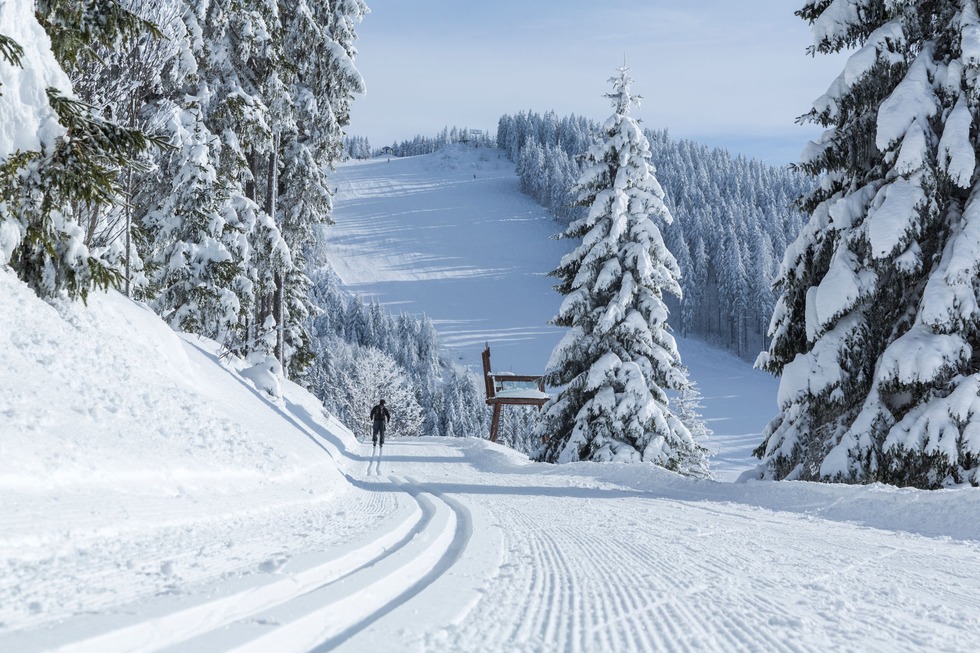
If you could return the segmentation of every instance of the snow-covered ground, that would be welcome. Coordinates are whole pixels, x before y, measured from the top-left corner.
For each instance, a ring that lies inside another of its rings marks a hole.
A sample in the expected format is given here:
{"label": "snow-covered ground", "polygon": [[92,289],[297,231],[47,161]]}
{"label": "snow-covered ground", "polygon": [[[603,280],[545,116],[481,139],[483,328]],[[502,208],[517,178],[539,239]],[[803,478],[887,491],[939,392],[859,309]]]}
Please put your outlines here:
{"label": "snow-covered ground", "polygon": [[552,288],[556,280],[548,275],[571,245],[551,238],[562,230],[543,208],[521,193],[513,165],[500,150],[469,148],[457,145],[427,156],[356,161],[341,165],[332,179],[337,191],[334,214],[336,223],[327,230],[328,258],[347,287],[386,305],[390,311],[426,315],[434,321],[441,343],[453,349],[464,364],[479,366],[485,343],[491,344],[495,370],[529,374],[542,371],[563,330],[546,324],[558,311],[561,298]]}
{"label": "snow-covered ground", "polygon": [[[238,361],[219,357],[212,342],[174,334],[148,310],[114,293],[92,295],[88,305],[45,305],[5,270],[0,274],[0,651],[574,651],[974,651],[980,626],[980,490],[969,488],[932,492],[876,486],[854,487],[800,483],[695,481],[644,465],[542,465],[479,438],[391,440],[380,458],[298,387],[287,383],[280,401],[265,396],[240,374]],[[717,466],[726,478],[749,465],[747,454],[772,411],[775,383],[735,358],[691,340],[680,349],[705,395],[705,409],[724,457]],[[458,319],[467,314],[434,304],[424,311]]]}

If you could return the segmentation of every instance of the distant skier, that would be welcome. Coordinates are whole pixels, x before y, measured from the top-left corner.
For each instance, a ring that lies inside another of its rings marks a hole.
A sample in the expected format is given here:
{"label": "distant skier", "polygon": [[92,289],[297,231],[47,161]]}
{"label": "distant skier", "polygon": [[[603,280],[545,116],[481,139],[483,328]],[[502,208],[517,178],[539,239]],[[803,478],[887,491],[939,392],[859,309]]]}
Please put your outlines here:
{"label": "distant skier", "polygon": [[378,446],[380,437],[380,446],[383,447],[385,435],[386,426],[390,418],[390,414],[385,405],[385,400],[381,399],[377,405],[373,407],[370,413],[370,417],[373,421],[372,439],[373,445]]}

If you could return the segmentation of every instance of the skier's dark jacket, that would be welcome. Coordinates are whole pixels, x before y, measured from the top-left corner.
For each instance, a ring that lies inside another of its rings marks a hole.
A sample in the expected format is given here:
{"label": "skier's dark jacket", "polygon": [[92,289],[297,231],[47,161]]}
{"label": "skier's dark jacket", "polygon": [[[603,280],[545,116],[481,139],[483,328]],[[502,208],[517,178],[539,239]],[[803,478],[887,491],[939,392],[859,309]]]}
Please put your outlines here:
{"label": "skier's dark jacket", "polygon": [[387,423],[390,419],[390,414],[386,407],[381,404],[379,404],[372,408],[370,415],[374,422],[382,422]]}

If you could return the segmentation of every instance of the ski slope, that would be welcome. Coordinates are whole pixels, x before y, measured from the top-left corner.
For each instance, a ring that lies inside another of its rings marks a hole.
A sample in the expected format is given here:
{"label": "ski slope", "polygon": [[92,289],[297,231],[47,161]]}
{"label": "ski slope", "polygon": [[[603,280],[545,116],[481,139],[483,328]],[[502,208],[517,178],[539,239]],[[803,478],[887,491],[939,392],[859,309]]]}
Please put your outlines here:
{"label": "ski slope", "polygon": [[542,370],[564,330],[547,325],[560,306],[560,297],[552,288],[555,280],[547,275],[570,248],[567,242],[552,239],[561,227],[535,202],[521,193],[513,165],[500,150],[452,145],[432,155],[348,162],[340,166],[332,178],[336,191],[334,214],[335,224],[325,230],[326,255],[347,288],[383,303],[392,312],[424,314],[434,321],[442,344],[456,351],[461,363],[479,367],[484,344],[490,342],[496,370],[529,373]]}
{"label": "ski slope", "polygon": [[[88,305],[41,302],[7,270],[0,270],[0,565],[0,651],[191,651],[527,651],[973,651],[980,626],[980,490],[969,488],[931,492],[882,486],[855,487],[802,483],[697,481],[644,465],[603,464],[542,465],[479,437],[391,439],[380,457],[295,384],[285,383],[281,400],[267,396],[242,375],[242,361],[219,356],[215,343],[174,333],[148,310],[115,293],[91,295]],[[746,456],[775,392],[770,380],[734,358],[693,341],[684,341],[681,352],[701,385],[711,425],[728,447],[715,460],[727,475],[750,464]],[[507,334],[488,318],[477,328]],[[445,325],[465,315],[448,306]]]}
{"label": "ski slope", "polygon": [[[494,370],[528,374],[541,373],[564,330],[547,324],[558,311],[562,298],[552,287],[556,280],[547,276],[573,244],[552,238],[563,229],[538,204],[521,193],[513,165],[500,150],[452,145],[432,155],[345,162],[332,177],[337,191],[334,214],[336,224],[326,229],[326,255],[348,288],[384,303],[389,310],[428,315],[434,322],[441,342],[456,352],[458,361],[481,373],[481,353],[486,343],[491,345]],[[678,350],[704,395],[704,417],[714,434],[705,445],[714,452],[713,473],[717,479],[734,480],[754,463],[750,453],[762,440],[761,432],[776,410],[777,380],[723,351],[695,340],[678,338]]]}

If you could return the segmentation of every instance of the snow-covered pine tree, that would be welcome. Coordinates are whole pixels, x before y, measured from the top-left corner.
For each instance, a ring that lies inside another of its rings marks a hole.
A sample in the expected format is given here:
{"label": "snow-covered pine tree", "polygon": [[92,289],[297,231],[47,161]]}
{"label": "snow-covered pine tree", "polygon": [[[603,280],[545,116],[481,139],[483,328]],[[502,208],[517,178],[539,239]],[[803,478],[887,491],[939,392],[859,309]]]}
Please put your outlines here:
{"label": "snow-covered pine tree", "polygon": [[[657,161],[657,178],[665,192],[665,202],[675,221],[663,229],[664,242],[676,258],[682,275],[683,302],[679,307],[670,295],[665,297],[674,327],[754,359],[758,351],[767,347],[766,331],[777,298],[771,284],[785,245],[799,233],[804,217],[793,201],[816,186],[814,178],[800,171],[774,167],[689,141],[672,139],[666,131],[645,130],[653,158]],[[523,190],[552,211],[565,225],[584,216],[587,207],[576,206],[573,188],[582,171],[582,157],[601,134],[600,124],[573,115],[558,120],[556,144],[550,114],[522,113],[500,117],[496,140],[516,166]],[[732,281],[734,246],[739,247],[742,269],[741,280]],[[754,236],[760,231],[771,245]],[[543,156],[528,156],[540,148]],[[744,300],[758,294],[758,300]]]}
{"label": "snow-covered pine tree", "polygon": [[[695,441],[700,443],[712,435],[713,431],[706,425],[701,411],[703,407],[702,402],[703,396],[696,382],[689,379],[688,383],[677,391],[675,413],[688,429]],[[698,474],[708,476],[707,460],[703,459],[705,464]],[[685,366],[684,370],[686,375],[688,371]]]}
{"label": "snow-covered pine tree", "polygon": [[288,82],[291,68],[283,56],[283,30],[277,0],[181,0],[185,7],[182,15],[192,42],[183,58],[193,57],[193,69],[175,101],[199,101],[206,129],[200,147],[212,149],[216,154],[212,184],[221,201],[220,212],[226,231],[228,248],[245,272],[246,280],[230,287],[239,299],[240,312],[236,333],[223,344],[265,369],[283,369],[274,359],[283,352],[284,335],[290,333],[280,309],[288,304],[281,280],[292,277],[297,265],[273,216],[279,191],[278,136],[292,125],[291,98]]}
{"label": "snow-covered pine tree", "polygon": [[687,382],[673,338],[667,330],[668,311],[662,300],[663,290],[679,296],[678,268],[652,219],[671,220],[650,160],[649,143],[629,111],[639,98],[633,95],[626,65],[611,80],[614,91],[608,95],[616,111],[603,126],[604,140],[589,150],[585,172],[578,183],[578,202],[589,207],[587,216],[572,223],[561,237],[583,239],[580,245],[563,259],[552,275],[561,281],[556,287],[565,297],[554,324],[570,329],[550,360],[545,382],[559,391],[544,407],[535,433],[548,439],[539,456],[546,461],[646,461],[685,473],[697,473],[704,468],[704,451],[669,407],[665,389],[681,389]]}
{"label": "snow-covered pine tree", "polygon": [[67,93],[72,88],[69,79],[55,58],[50,39],[35,17],[33,0],[15,0],[0,5],[0,119],[9,124],[16,124],[20,127],[0,139],[0,265],[6,266],[15,251],[20,248],[28,228],[33,227],[26,212],[18,211],[18,203],[28,199],[19,173],[43,152],[53,151],[65,131],[50,103],[47,89],[56,88]]}
{"label": "snow-covered pine tree", "polygon": [[[92,288],[118,285],[122,278],[119,262],[108,252],[88,247],[83,221],[95,224],[100,213],[124,202],[119,181],[119,170],[135,164],[135,159],[151,143],[141,131],[122,127],[111,119],[96,114],[73,96],[63,69],[80,56],[90,56],[97,42],[115,45],[155,31],[154,26],[122,7],[117,0],[81,3],[64,0],[40,0],[35,4],[19,0],[2,6],[0,29],[6,34],[0,47],[4,82],[14,81],[23,85],[5,99],[0,116],[11,120],[27,116],[24,138],[19,138],[14,148],[3,147],[0,168],[0,254],[26,283],[42,296],[65,295],[84,298]],[[26,64],[45,69],[29,71],[25,77],[15,70]],[[32,55],[22,59],[26,46]],[[32,42],[21,44],[15,36]]]}
{"label": "snow-covered pine tree", "polygon": [[803,201],[810,218],[798,239],[787,248],[778,281],[782,294],[772,317],[772,346],[759,359],[760,366],[781,376],[778,413],[756,453],[763,461],[758,472],[767,477],[863,483],[876,481],[930,488],[960,483],[980,484],[980,195],[977,191],[977,126],[980,115],[980,22],[975,1],[956,0],[842,3],[812,0],[796,13],[812,25],[817,54],[855,48],[843,71],[803,120],[828,128],[804,153],[802,167],[821,178],[821,186]]}
{"label": "snow-covered pine tree", "polygon": [[[172,124],[173,97],[184,97],[172,92],[192,72],[181,53],[191,46],[181,15],[183,8],[180,0],[121,0],[125,9],[153,24],[155,28],[135,38],[126,39],[113,48],[101,42],[92,45],[93,56],[76,58],[68,70],[74,91],[97,115],[110,116],[120,124],[150,133],[161,140],[173,142],[176,134],[168,133],[161,125]],[[126,293],[131,296],[145,296],[146,276],[139,250],[145,239],[139,217],[171,192],[172,179],[162,181],[158,164],[170,154],[165,148],[156,148],[144,155],[147,171],[131,166],[121,174],[126,204],[87,216],[86,245],[97,250],[108,250],[110,258],[123,260]]]}
{"label": "snow-covered pine tree", "polygon": [[248,272],[244,265],[247,243],[244,230],[237,223],[228,221],[228,213],[223,210],[228,199],[228,192],[219,179],[216,171],[220,142],[206,129],[201,109],[193,105],[187,109],[173,105],[167,120],[159,127],[172,135],[170,147],[159,163],[159,177],[170,186],[141,220],[146,231],[148,246],[144,252],[150,279],[147,294],[154,307],[174,328],[209,337],[223,344],[235,333],[242,311],[240,286],[249,285]]}
{"label": "snow-covered pine tree", "polygon": [[[251,0],[253,20],[260,17],[269,35],[260,40],[234,35],[232,41],[252,54],[245,69],[235,66],[237,79],[251,71],[255,77],[251,84],[259,90],[270,119],[271,143],[259,141],[245,152],[254,176],[260,169],[266,184],[252,183],[253,200],[264,194],[266,212],[273,216],[291,255],[271,273],[271,284],[258,283],[270,296],[268,300],[260,297],[254,323],[264,322],[265,310],[272,310],[278,333],[275,355],[292,378],[303,374],[313,358],[311,339],[304,326],[308,315],[316,310],[308,301],[311,282],[305,272],[307,251],[313,245],[319,225],[331,223],[332,202],[327,181],[327,170],[343,152],[343,128],[349,121],[349,112],[354,93],[363,92],[363,80],[353,64],[355,35],[354,26],[368,9],[361,0],[280,2]],[[311,47],[318,55],[309,57]],[[261,64],[256,66],[255,51]],[[268,263],[257,261],[260,268]]]}

